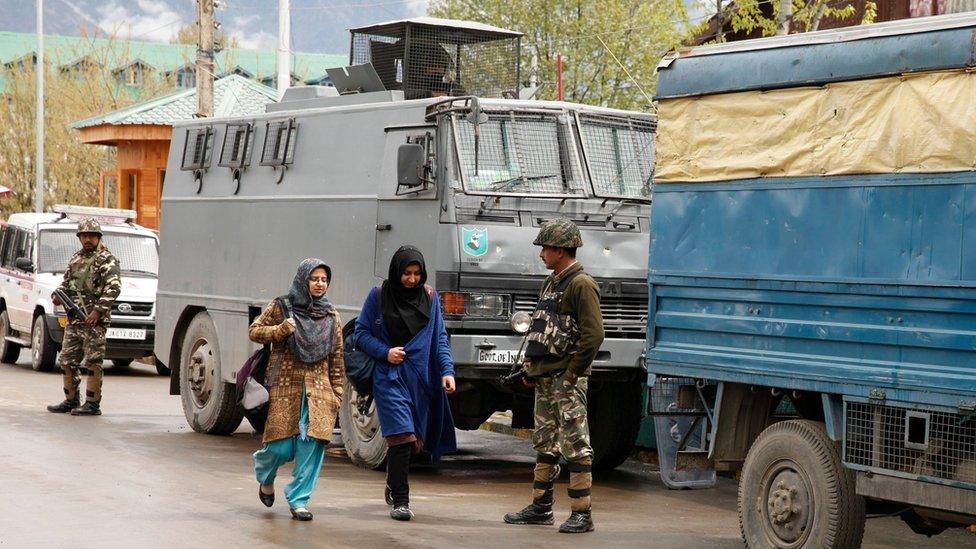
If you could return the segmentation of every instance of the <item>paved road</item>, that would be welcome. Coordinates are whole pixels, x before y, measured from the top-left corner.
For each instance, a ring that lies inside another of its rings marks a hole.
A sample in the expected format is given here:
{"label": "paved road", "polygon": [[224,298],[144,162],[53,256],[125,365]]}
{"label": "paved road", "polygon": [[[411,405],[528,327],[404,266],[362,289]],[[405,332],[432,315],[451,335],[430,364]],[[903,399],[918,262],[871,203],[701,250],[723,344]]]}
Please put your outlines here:
{"label": "paved road", "polygon": [[[416,468],[412,473],[412,506],[418,517],[408,524],[391,521],[382,498],[383,475],[355,467],[332,448],[310,506],[316,517],[312,523],[292,522],[282,495],[272,510],[258,503],[250,455],[261,443],[250,435],[246,423],[232,438],[197,435],[186,426],[177,397],[167,396],[167,381],[142,364],[121,372],[107,372],[102,417],[88,418],[49,414],[43,405],[60,400],[60,375],[33,372],[26,364],[0,366],[0,547],[172,547],[176,546],[389,547],[542,547],[569,541],[609,547],[741,547],[735,510],[735,483],[723,479],[715,490],[675,492],[663,489],[653,469],[633,460],[619,470],[597,476],[594,489],[596,532],[575,539],[557,533],[554,527],[516,527],[503,524],[500,516],[527,503],[533,455],[528,441],[489,432],[458,432],[463,451],[436,466]],[[897,518],[870,520],[864,547],[976,547],[976,536],[960,531],[929,539],[913,535]],[[557,486],[557,513],[560,520],[568,514],[564,479]],[[290,476],[283,470],[279,484]]]}

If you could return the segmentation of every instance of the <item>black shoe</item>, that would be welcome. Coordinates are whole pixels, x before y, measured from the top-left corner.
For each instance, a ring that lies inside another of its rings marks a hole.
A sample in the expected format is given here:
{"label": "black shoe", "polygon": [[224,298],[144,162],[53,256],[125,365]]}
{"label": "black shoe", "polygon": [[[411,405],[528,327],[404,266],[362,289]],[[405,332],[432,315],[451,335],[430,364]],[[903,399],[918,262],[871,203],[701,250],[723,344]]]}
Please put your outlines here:
{"label": "black shoe", "polygon": [[573,511],[570,516],[559,528],[559,532],[564,533],[582,533],[595,530],[591,515],[591,511],[586,511]]}
{"label": "black shoe", "polygon": [[69,413],[74,408],[79,406],[79,400],[67,400],[55,405],[51,405],[47,406],[47,411],[54,413]]}
{"label": "black shoe", "polygon": [[510,524],[523,524],[552,525],[554,522],[554,515],[552,509],[552,501],[547,502],[534,502],[518,512],[513,513],[509,513],[504,516],[504,522]]}
{"label": "black shoe", "polygon": [[311,521],[313,517],[312,513],[302,506],[297,508],[290,508],[291,513],[294,520],[303,521]]}
{"label": "black shoe", "polygon": [[79,416],[86,415],[84,416],[95,415],[101,415],[101,412],[99,404],[87,401],[82,405],[72,409],[70,413],[74,416]]}
{"label": "black shoe", "polygon": [[410,510],[408,505],[403,504],[393,506],[390,512],[390,517],[395,520],[402,521],[409,521],[414,515],[412,511]]}
{"label": "black shoe", "polygon": [[385,487],[384,492],[384,496],[386,504],[392,506],[394,502],[393,503],[392,491],[388,484]]}
{"label": "black shoe", "polygon": [[275,500],[275,495],[273,491],[270,495],[265,493],[261,490],[261,486],[259,483],[259,492],[258,490],[259,500],[267,507],[272,507]]}

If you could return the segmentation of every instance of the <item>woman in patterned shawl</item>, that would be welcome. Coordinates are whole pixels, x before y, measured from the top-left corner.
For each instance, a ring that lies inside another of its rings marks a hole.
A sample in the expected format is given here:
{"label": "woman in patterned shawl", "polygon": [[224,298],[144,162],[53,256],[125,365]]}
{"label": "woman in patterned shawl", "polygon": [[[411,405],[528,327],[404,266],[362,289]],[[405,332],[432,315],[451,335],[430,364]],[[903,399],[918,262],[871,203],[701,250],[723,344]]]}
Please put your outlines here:
{"label": "woman in patterned shawl", "polygon": [[[325,294],[331,280],[331,270],[322,260],[310,258],[300,263],[288,294],[271,302],[249,328],[249,339],[260,344],[273,344],[267,368],[270,388],[268,417],[263,437],[264,446],[254,454],[259,500],[269,508],[274,502],[274,480],[279,466],[294,460],[293,479],[283,491],[295,520],[312,520],[312,515],[307,508],[307,503],[317,481],[324,457],[324,449],[332,434],[342,396],[344,372],[341,319]],[[281,301],[289,311],[282,311]]]}

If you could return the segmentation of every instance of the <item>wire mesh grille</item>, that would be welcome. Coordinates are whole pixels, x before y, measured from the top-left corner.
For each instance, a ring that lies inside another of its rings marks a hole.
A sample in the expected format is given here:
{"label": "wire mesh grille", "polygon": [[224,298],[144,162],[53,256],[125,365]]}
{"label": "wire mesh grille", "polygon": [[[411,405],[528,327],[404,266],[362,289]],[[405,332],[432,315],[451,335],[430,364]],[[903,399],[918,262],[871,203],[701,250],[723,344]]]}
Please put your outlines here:
{"label": "wire mesh grille", "polygon": [[262,166],[274,166],[289,165],[293,163],[297,126],[293,119],[283,121],[267,122],[261,162]]}
{"label": "wire mesh grille", "polygon": [[[908,409],[876,404],[847,402],[845,460],[849,464],[867,466],[910,474],[971,483],[976,483],[976,416],[941,412],[912,413]],[[923,449],[911,448],[907,445],[917,445],[919,441],[924,441]],[[927,416],[927,421],[911,425],[910,416],[917,422]],[[906,436],[906,432],[911,429],[911,436]]]}
{"label": "wire mesh grille", "polygon": [[204,128],[194,128],[186,130],[186,137],[181,167],[182,170],[201,170],[209,167],[212,147],[212,128],[208,126]]}
{"label": "wire mesh grille", "polygon": [[223,144],[218,164],[223,167],[242,168],[248,165],[250,159],[251,137],[252,135],[251,126],[248,122],[243,124],[229,124],[226,126]]}
{"label": "wire mesh grille", "polygon": [[586,195],[585,184],[577,162],[578,156],[570,138],[572,129],[564,119],[554,114],[544,114],[508,112],[489,114],[487,122],[480,124],[477,152],[475,144],[475,127],[460,116],[453,121],[457,129],[460,164],[467,192],[564,195]]}
{"label": "wire mesh grille", "polygon": [[468,29],[445,28],[404,23],[386,28],[373,34],[353,32],[351,60],[353,64],[372,63],[387,89],[402,90],[407,99],[441,96],[477,95],[483,97],[500,97],[507,92],[518,95],[519,38]]}
{"label": "wire mesh grille", "polygon": [[650,390],[649,407],[649,414],[698,414],[703,413],[699,399],[695,398],[689,403],[679,403],[680,386],[695,386],[695,380],[690,378],[657,376]]}
{"label": "wire mesh grille", "polygon": [[655,125],[652,119],[629,118],[582,114],[579,118],[581,138],[595,193],[599,196],[644,199],[649,198],[654,164],[653,144]]}

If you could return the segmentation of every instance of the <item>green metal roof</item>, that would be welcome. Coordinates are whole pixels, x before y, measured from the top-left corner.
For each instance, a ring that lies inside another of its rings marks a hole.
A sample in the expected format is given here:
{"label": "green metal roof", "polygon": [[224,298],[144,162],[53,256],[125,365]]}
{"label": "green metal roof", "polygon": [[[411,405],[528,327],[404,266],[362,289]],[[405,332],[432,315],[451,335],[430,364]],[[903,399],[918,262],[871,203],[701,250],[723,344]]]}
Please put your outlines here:
{"label": "green metal roof", "polygon": [[[117,39],[93,38],[52,35],[44,35],[45,63],[55,66],[69,65],[84,57],[90,57],[111,69],[120,68],[138,59],[160,72],[169,72],[195,60],[196,47],[192,45]],[[216,74],[220,75],[238,66],[259,78],[273,74],[276,69],[276,52],[272,50],[262,50],[235,48],[228,48],[216,55]],[[324,74],[326,69],[348,65],[348,56],[344,54],[296,53],[291,54],[291,71],[303,79],[315,78]],[[0,32],[0,64],[6,64],[36,52],[36,36],[32,33]]]}
{"label": "green metal roof", "polygon": [[[73,123],[71,126],[76,129],[108,124],[113,125],[134,124],[157,125],[171,125],[175,122],[192,118],[197,110],[196,89],[190,88],[174,92],[155,99]],[[214,84],[214,117],[239,116],[251,116],[265,113],[265,104],[277,102],[277,90],[239,75],[233,74],[216,80]]]}

